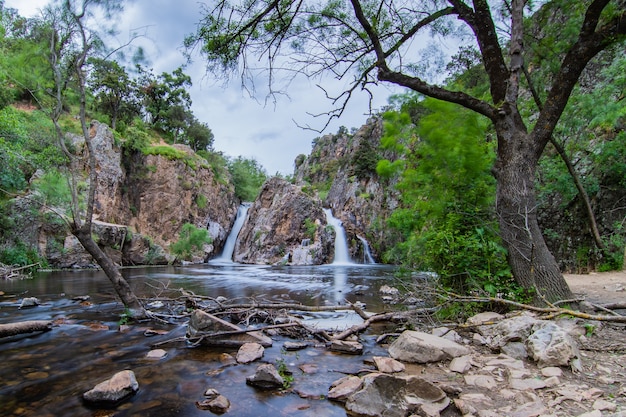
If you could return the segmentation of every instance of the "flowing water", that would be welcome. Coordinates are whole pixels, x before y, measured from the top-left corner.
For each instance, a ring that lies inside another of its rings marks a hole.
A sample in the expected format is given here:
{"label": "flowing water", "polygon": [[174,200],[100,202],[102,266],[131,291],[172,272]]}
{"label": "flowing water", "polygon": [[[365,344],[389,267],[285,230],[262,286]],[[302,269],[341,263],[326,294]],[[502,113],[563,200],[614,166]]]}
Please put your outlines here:
{"label": "flowing water", "polygon": [[[109,282],[100,271],[65,271],[40,273],[30,280],[0,281],[0,323],[39,319],[52,320],[57,324],[50,332],[0,339],[0,416],[205,416],[213,414],[198,409],[194,403],[203,400],[206,389],[215,388],[232,401],[228,416],[346,416],[343,407],[325,399],[331,382],[365,367],[364,359],[386,354],[375,342],[373,334],[360,336],[365,348],[364,356],[350,356],[328,352],[324,346],[312,340],[310,347],[298,352],[287,352],[281,349],[285,337],[275,337],[273,346],[267,349],[261,361],[247,365],[226,366],[220,362],[219,355],[224,352],[235,354],[236,350],[223,348],[189,347],[182,343],[163,345],[168,355],[159,361],[145,359],[153,343],[185,335],[185,325],[160,325],[154,322],[133,325],[127,331],[120,331],[120,314],[124,310],[116,300]],[[180,287],[199,295],[245,299],[251,298],[317,305],[324,305],[360,301],[366,303],[368,311],[377,312],[384,309],[377,295],[380,284],[393,284],[394,267],[380,265],[266,266],[232,264],[207,264],[184,267],[124,268],[123,273],[137,294],[147,297],[174,293]],[[81,399],[81,394],[124,368],[133,370],[140,385],[138,394],[108,410],[86,405]],[[283,393],[264,391],[246,385],[245,380],[261,362],[286,364],[294,378],[292,389]],[[337,311],[306,314],[301,318],[310,324],[326,328],[343,328],[362,319],[352,313]],[[22,297],[38,297],[42,305],[26,309],[18,309]],[[147,328],[168,331],[165,335],[146,337]],[[81,302],[72,298],[90,295],[90,302]]]}
{"label": "flowing water", "polygon": [[219,257],[213,259],[213,263],[232,263],[232,259],[237,238],[240,231],[241,230],[246,219],[247,213],[250,207],[250,203],[245,203],[240,205],[238,209],[236,218],[232,228],[231,232],[227,238],[222,253]]}
{"label": "flowing water", "polygon": [[349,265],[353,263],[350,257],[348,247],[346,234],[341,221],[333,216],[331,209],[324,209],[325,214],[327,219],[327,223],[333,227],[335,231],[335,237],[334,256],[333,265]]}

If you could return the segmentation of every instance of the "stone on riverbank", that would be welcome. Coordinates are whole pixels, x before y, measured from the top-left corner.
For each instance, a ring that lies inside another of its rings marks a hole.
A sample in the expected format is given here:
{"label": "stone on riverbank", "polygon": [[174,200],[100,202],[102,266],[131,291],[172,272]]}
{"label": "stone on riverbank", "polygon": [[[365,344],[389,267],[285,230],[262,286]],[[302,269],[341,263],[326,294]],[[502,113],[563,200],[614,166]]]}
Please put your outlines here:
{"label": "stone on riverbank", "polygon": [[133,372],[129,370],[125,370],[117,373],[111,378],[98,384],[92,389],[83,394],[83,399],[89,402],[100,402],[115,403],[136,392],[140,388]]}
{"label": "stone on riverbank", "polygon": [[449,405],[450,400],[442,390],[433,384],[417,376],[395,376],[377,373],[371,373],[362,378],[362,388],[348,397],[345,407],[349,414],[367,417],[376,417],[380,416],[393,417],[403,417],[413,413],[419,415],[437,415]]}
{"label": "stone on riverbank", "polygon": [[468,348],[457,343],[431,334],[416,331],[406,330],[392,344],[389,348],[389,353],[391,357],[397,360],[414,363],[420,363],[437,362],[443,360],[470,354],[471,352]]}

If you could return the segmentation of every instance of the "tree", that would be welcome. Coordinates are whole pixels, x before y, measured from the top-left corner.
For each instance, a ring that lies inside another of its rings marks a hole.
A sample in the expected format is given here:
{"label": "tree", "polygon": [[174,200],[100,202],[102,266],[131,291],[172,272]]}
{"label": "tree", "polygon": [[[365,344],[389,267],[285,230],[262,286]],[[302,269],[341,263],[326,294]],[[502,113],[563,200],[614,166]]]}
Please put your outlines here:
{"label": "tree", "polygon": [[143,106],[149,123],[156,128],[175,135],[180,128],[181,122],[190,111],[191,101],[187,88],[191,86],[191,79],[188,75],[184,74],[181,66],[171,73],[163,72],[160,76],[156,77],[149,71],[147,71],[138,66],[140,77],[138,81],[141,95],[143,99]]}
{"label": "tree", "polygon": [[140,108],[136,98],[136,87],[134,81],[131,80],[126,70],[115,61],[110,61],[103,59],[93,58],[89,60],[92,66],[92,70],[90,74],[90,85],[92,92],[96,97],[96,108],[110,117],[111,127],[114,131],[117,125],[117,121],[130,122],[133,117],[140,114]]}
{"label": "tree", "polygon": [[254,159],[245,158],[241,156],[229,161],[228,165],[228,169],[231,175],[233,183],[235,187],[235,195],[242,201],[254,201],[258,194],[261,187],[267,178],[267,174],[261,165]]}
{"label": "tree", "polygon": [[[93,8],[101,7],[100,11],[106,14],[119,10],[120,5],[117,1],[83,0],[64,0],[59,6],[48,6],[44,9],[41,24],[42,32],[48,35],[48,52],[47,56],[54,78],[54,88],[51,92],[54,106],[50,111],[50,116],[54,124],[59,145],[69,160],[69,181],[71,194],[70,217],[67,221],[70,231],[90,254],[106,274],[124,305],[135,318],[145,318],[147,313],[116,266],[92,238],[92,223],[95,197],[97,185],[97,172],[95,150],[92,145],[90,128],[86,114],[86,64],[89,57],[97,52],[101,42],[96,33],[90,31],[86,24]],[[78,185],[78,180],[83,162],[82,158],[71,151],[66,144],[66,136],[59,122],[66,98],[71,93],[77,93],[79,101],[79,118],[82,134],[87,150],[87,156],[89,181],[85,209],[80,206],[81,197]],[[69,90],[72,85],[76,86],[77,92]]]}
{"label": "tree", "polygon": [[[601,51],[613,44],[624,41],[626,30],[625,8],[622,0],[591,0],[575,2],[549,1],[541,4],[571,23],[566,26],[555,20],[549,23],[558,35],[560,57],[548,84],[542,108],[533,119],[524,119],[519,106],[525,51],[524,42],[539,42],[529,37],[525,38],[524,14],[533,3],[525,0],[490,2],[486,0],[410,1],[406,2],[357,0],[321,2],[268,0],[253,0],[238,4],[218,0],[212,8],[207,8],[197,32],[186,39],[186,46],[191,50],[198,45],[207,63],[207,69],[217,74],[229,74],[242,70],[242,80],[254,79],[255,63],[261,57],[267,61],[271,81],[277,79],[277,71],[283,70],[312,76],[327,73],[350,82],[349,87],[333,100],[340,105],[328,114],[337,117],[354,91],[378,82],[395,84],[431,97],[457,104],[484,116],[491,121],[497,137],[497,154],[493,169],[496,180],[496,205],[502,241],[508,251],[508,262],[516,280],[522,287],[535,289],[539,296],[551,301],[572,297],[571,292],[546,244],[538,223],[535,178],[538,161],[550,139],[573,89],[586,65]],[[415,50],[414,45],[427,38],[422,35],[428,31],[447,41],[459,32],[478,48],[489,83],[489,96],[476,96],[467,91],[443,87],[419,75],[427,54]]]}

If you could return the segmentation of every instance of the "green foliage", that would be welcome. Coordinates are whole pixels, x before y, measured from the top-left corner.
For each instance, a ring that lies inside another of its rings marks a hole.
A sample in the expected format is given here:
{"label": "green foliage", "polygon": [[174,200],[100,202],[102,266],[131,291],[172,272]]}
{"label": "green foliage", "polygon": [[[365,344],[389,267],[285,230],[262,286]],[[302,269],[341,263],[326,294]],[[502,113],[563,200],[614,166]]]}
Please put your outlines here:
{"label": "green foliage", "polygon": [[315,236],[317,228],[316,222],[312,220],[308,218],[306,218],[304,224],[306,232],[306,236],[313,241],[315,238]]}
{"label": "green foliage", "polygon": [[208,204],[208,200],[207,197],[202,194],[198,194],[195,200],[197,207],[201,209],[202,209],[206,208]]}
{"label": "green foliage", "polygon": [[401,163],[382,161],[377,165],[380,176],[401,175],[399,187],[403,205],[392,214],[388,224],[400,234],[401,242],[384,255],[385,260],[404,264],[417,269],[433,271],[439,275],[443,285],[464,292],[479,290],[491,294],[503,293],[512,283],[505,252],[498,239],[498,227],[493,215],[493,200],[495,193],[495,182],[490,173],[494,158],[492,144],[486,142],[488,127],[487,121],[454,105],[430,99],[411,104],[423,108],[417,112],[423,115],[415,126],[408,115],[385,113],[385,134],[382,142],[384,147],[402,153],[404,157]]}
{"label": "green foliage", "polygon": [[196,226],[190,223],[183,224],[178,241],[172,244],[170,248],[173,253],[182,259],[190,259],[193,255],[195,253],[202,250],[203,246],[212,242],[212,240],[208,233],[208,230],[196,227]]}
{"label": "green foliage", "polygon": [[43,176],[37,179],[33,183],[34,189],[38,191],[42,195],[44,204],[55,206],[61,206],[69,204],[71,200],[71,194],[67,177],[62,173],[56,170],[51,170],[46,172]]}
{"label": "green foliage", "polygon": [[259,192],[261,187],[267,179],[267,174],[260,164],[254,159],[249,159],[240,156],[229,161],[228,165],[228,169],[231,175],[233,183],[235,187],[235,195],[242,201],[254,201]]}
{"label": "green foliage", "polygon": [[7,265],[18,266],[24,266],[39,263],[43,265],[43,262],[35,248],[27,246],[24,242],[18,241],[17,243],[0,248],[0,263]]}
{"label": "green foliage", "polygon": [[286,363],[284,359],[278,358],[276,361],[277,365],[276,369],[279,374],[283,379],[283,389],[289,389],[292,384],[294,380],[293,374],[288,368]]}

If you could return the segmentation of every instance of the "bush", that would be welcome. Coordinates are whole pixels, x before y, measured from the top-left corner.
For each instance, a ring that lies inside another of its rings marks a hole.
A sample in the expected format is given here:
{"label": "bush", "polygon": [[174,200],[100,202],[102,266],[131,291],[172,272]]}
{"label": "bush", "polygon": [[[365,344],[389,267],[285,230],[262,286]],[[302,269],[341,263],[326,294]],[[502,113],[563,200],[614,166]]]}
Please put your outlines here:
{"label": "bush", "polygon": [[178,241],[171,245],[170,250],[179,258],[187,260],[192,258],[194,254],[202,250],[203,246],[212,242],[212,240],[208,233],[208,230],[196,227],[196,226],[190,223],[183,224]]}

